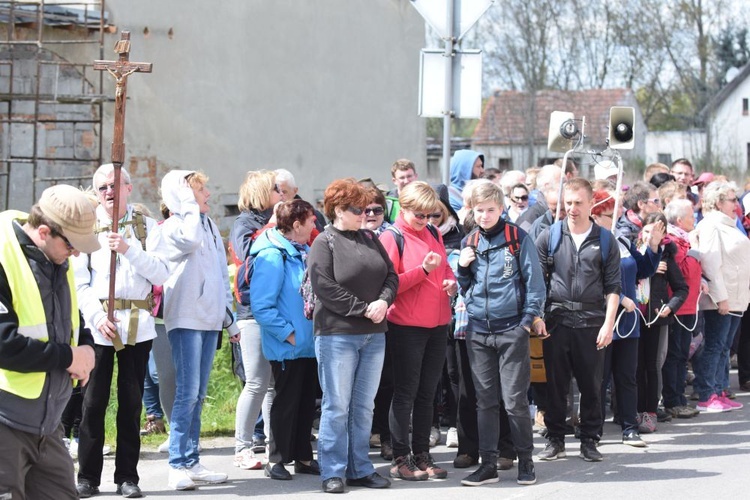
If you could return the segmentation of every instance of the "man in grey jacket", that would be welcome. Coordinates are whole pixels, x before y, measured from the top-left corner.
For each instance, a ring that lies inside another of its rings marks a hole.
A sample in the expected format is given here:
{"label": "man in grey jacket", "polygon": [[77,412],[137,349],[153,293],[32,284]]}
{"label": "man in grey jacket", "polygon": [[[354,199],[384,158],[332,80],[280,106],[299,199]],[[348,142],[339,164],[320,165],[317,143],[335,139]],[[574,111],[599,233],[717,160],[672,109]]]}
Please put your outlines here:
{"label": "man in grey jacket", "polygon": [[[552,226],[541,233],[536,242],[540,262],[548,278],[548,297],[545,309],[545,320],[550,336],[544,343],[544,357],[548,383],[548,398],[545,422],[548,432],[548,444],[538,456],[542,461],[566,457],[564,440],[567,399],[571,376],[575,376],[581,393],[580,411],[581,457],[587,461],[601,461],[602,457],[595,445],[602,419],[600,398],[605,349],[611,342],[621,287],[619,250],[613,235],[594,224],[590,217],[593,200],[593,191],[589,182],[581,178],[573,178],[565,185],[563,196],[567,216],[561,223],[561,237],[558,247],[550,252],[550,238]],[[609,238],[608,253],[602,256],[602,238]]]}

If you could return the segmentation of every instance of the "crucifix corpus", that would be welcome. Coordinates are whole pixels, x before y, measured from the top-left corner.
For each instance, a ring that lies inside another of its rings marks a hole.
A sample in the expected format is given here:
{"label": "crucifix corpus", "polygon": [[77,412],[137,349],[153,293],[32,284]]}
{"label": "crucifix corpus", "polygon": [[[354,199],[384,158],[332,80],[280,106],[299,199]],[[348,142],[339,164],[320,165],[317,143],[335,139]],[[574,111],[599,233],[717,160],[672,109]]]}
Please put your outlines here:
{"label": "crucifix corpus", "polygon": [[[134,72],[150,73],[152,69],[152,63],[131,62],[129,58],[130,48],[130,31],[122,31],[120,40],[116,42],[114,50],[118,57],[117,61],[95,60],[93,68],[100,71],[107,70],[114,78],[116,83],[115,94],[114,134],[111,150],[111,161],[114,166],[114,190],[112,232],[118,232],[118,219],[120,196],[121,170],[124,159],[124,137],[127,84],[128,77]],[[115,286],[117,254],[115,250],[111,251],[108,305],[108,320],[114,323]],[[112,341],[116,351],[125,348],[118,334]]]}

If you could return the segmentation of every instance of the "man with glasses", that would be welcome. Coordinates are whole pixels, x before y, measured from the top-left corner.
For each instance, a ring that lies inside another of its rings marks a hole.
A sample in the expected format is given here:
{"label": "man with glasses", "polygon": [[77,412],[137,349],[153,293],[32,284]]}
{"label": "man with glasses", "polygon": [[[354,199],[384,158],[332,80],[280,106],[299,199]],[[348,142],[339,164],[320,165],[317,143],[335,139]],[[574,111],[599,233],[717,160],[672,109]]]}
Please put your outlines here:
{"label": "man with glasses", "polygon": [[[295,199],[302,199],[298,193],[299,189],[292,173],[285,169],[277,169],[273,171],[276,175],[276,179],[275,189],[281,196],[281,201],[289,201]],[[319,233],[322,232],[326,224],[326,220],[323,214],[318,210],[314,208],[313,209],[316,219],[315,223],[317,232],[314,236]]]}
{"label": "man with glasses", "polygon": [[[118,366],[117,399],[117,448],[114,477],[118,493],[127,498],[141,497],[137,467],[140,450],[140,420],[145,376],[153,339],[157,336],[152,311],[152,285],[162,285],[169,275],[166,261],[152,252],[158,238],[156,221],[134,209],[128,202],[133,187],[128,172],[122,168],[119,188],[114,184],[114,165],[106,164],[99,167],[93,177],[93,186],[99,201],[96,211],[100,251],[77,256],[73,261],[81,313],[92,330],[95,342],[96,364],[89,384],[83,394],[83,414],[79,432],[79,467],[77,488],[80,498],[86,498],[99,493],[103,465],[104,421],[110,394],[115,358]],[[116,252],[115,321],[110,321],[107,314],[112,250]],[[125,347],[118,352],[111,341],[119,337]],[[118,212],[114,213],[115,188],[119,190]],[[118,218],[118,232],[111,232],[113,216]]]}
{"label": "man with glasses", "polygon": [[661,207],[661,202],[656,188],[652,185],[642,181],[638,181],[625,193],[624,205],[626,209],[625,213],[618,219],[616,226],[621,235],[635,242],[643,226],[643,220],[648,214],[660,211]]}
{"label": "man with glasses", "polygon": [[509,197],[510,203],[505,215],[510,222],[515,222],[522,213],[528,208],[529,200],[529,192],[527,186],[523,183],[518,183],[511,187]]}
{"label": "man with glasses", "polygon": [[42,498],[77,499],[73,463],[64,444],[61,417],[75,384],[85,385],[94,366],[93,341],[80,316],[72,268],[68,259],[80,252],[92,252],[100,248],[94,230],[96,218],[93,206],[87,196],[74,187],[61,184],[46,189],[28,214],[11,210],[0,213],[0,498]]}
{"label": "man with glasses", "polygon": [[694,177],[693,167],[690,161],[685,158],[680,158],[673,162],[669,173],[674,176],[676,181],[681,184],[689,187],[692,185]]}

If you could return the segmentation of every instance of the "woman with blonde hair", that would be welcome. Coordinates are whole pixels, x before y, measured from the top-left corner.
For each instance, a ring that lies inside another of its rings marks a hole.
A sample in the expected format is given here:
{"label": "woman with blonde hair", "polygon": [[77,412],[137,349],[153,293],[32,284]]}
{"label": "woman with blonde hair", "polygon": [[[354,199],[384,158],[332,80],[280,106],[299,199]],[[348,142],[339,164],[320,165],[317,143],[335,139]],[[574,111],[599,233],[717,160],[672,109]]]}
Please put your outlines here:
{"label": "woman with blonde hair", "polygon": [[[433,414],[433,399],[446,357],[447,333],[452,314],[450,300],[457,291],[456,279],[448,263],[442,236],[428,221],[439,211],[440,200],[434,189],[424,182],[414,181],[403,188],[399,196],[401,211],[393,226],[380,237],[399,277],[398,295],[388,314],[390,353],[392,357],[394,377],[394,393],[390,414],[390,425],[394,459],[390,472],[390,476],[412,481],[447,477],[447,471],[437,466],[429,452],[429,440]],[[410,422],[413,430],[411,443],[409,439]]]}
{"label": "woman with blonde hair", "polygon": [[[249,302],[249,291],[249,287],[242,287],[242,290],[235,290],[235,294],[241,297],[236,306],[238,325],[242,334],[240,342],[242,360],[245,376],[245,384],[237,402],[235,430],[235,446],[234,465],[242,469],[259,469],[263,465],[253,451],[253,434],[256,420],[262,407],[266,442],[269,446],[272,439],[270,428],[270,410],[274,393],[271,384],[271,365],[262,354],[261,345],[261,329],[253,316]],[[249,256],[251,247],[272,216],[274,207],[282,198],[275,180],[275,173],[271,171],[261,170],[248,172],[239,192],[238,207],[241,212],[235,221],[230,232],[229,243],[232,253],[241,263]]]}

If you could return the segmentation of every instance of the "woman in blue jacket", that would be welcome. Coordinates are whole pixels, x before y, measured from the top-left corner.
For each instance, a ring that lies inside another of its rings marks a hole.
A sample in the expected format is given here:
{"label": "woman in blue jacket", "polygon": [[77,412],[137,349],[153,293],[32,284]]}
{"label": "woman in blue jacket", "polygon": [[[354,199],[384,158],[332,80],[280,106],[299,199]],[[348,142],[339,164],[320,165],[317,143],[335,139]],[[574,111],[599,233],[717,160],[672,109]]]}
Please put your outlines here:
{"label": "woman in blue jacket", "polygon": [[261,339],[263,355],[271,364],[276,394],[271,410],[271,432],[274,437],[265,474],[273,479],[286,480],[293,478],[283,465],[294,461],[295,473],[320,475],[318,463],[314,460],[310,439],[310,431],[315,414],[315,400],[317,392],[317,369],[313,339],[312,322],[304,317],[303,300],[299,292],[309,250],[307,243],[315,226],[315,215],[312,205],[302,200],[294,200],[280,205],[276,208],[277,227],[266,231],[253,243],[250,253],[254,257],[250,292],[252,313],[261,328]]}

